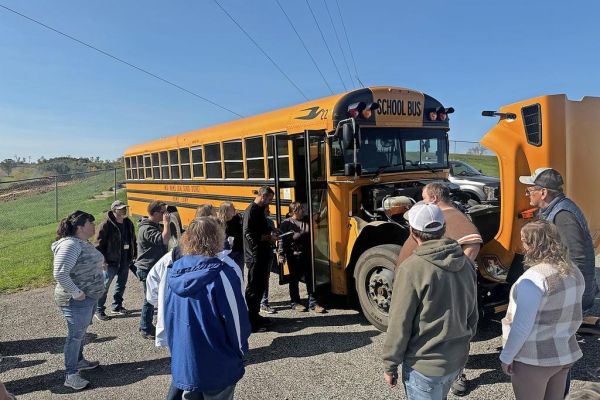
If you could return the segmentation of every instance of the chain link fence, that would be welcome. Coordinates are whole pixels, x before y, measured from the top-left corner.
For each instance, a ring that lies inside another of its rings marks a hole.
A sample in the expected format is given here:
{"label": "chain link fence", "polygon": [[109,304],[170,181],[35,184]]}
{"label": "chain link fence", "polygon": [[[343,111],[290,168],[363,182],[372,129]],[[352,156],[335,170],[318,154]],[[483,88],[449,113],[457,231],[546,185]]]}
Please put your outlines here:
{"label": "chain link fence", "polygon": [[110,169],[105,170],[81,173],[77,173],[5,182],[0,182],[0,233],[36,227],[55,223],[73,211],[80,209],[98,216],[108,210],[115,199],[124,197],[123,189],[124,175],[123,169]]}

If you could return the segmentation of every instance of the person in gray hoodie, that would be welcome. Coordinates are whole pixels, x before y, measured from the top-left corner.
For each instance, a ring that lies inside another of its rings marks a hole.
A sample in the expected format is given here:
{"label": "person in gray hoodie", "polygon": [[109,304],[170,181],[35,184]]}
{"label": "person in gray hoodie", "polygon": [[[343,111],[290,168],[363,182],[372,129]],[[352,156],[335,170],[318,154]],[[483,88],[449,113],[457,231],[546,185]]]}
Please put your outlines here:
{"label": "person in gray hoodie", "polygon": [[[140,317],[140,322],[139,329],[142,337],[154,340],[155,336],[155,328],[152,322],[154,311],[154,306],[146,300],[146,291],[147,293],[146,279],[150,270],[159,259],[167,253],[167,245],[170,239],[169,222],[170,216],[168,212],[166,203],[159,201],[153,201],[148,206],[148,213],[149,217],[141,220],[139,224],[137,244],[137,258],[135,262],[136,274],[142,284],[144,292],[144,300]],[[162,220],[162,226],[159,224]]]}
{"label": "person in gray hoodie", "polygon": [[417,204],[408,211],[406,216],[409,222],[411,234],[419,245],[411,256],[396,269],[388,328],[383,350],[384,380],[392,387],[396,386],[398,365],[402,364],[402,381],[408,399],[445,399],[452,384],[466,363],[472,338],[475,334],[478,318],[476,277],[474,264],[463,252],[459,244],[452,239],[444,238],[445,224],[443,214],[438,206],[431,204]]}

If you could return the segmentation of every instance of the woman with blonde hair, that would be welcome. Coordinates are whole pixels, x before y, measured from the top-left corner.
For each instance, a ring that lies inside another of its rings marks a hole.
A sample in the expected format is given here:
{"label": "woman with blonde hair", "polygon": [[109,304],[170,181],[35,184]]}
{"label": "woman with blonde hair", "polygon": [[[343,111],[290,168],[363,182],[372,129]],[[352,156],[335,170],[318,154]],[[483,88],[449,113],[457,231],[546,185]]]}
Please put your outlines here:
{"label": "woman with blonde hair", "polygon": [[223,225],[214,217],[201,217],[193,220],[180,240],[183,257],[176,261],[167,273],[164,304],[166,312],[164,316],[165,331],[169,348],[171,352],[171,368],[173,385],[183,391],[183,399],[199,399],[208,398],[233,399],[234,387],[244,374],[243,356],[248,350],[248,338],[250,334],[250,325],[239,274],[229,265],[218,257],[222,249],[225,236]]}
{"label": "woman with blonde hair", "polygon": [[525,255],[525,271],[512,287],[506,316],[502,321],[504,347],[500,355],[503,371],[511,377],[512,385],[517,399],[563,399],[568,372],[572,366],[582,355],[575,336],[577,330],[582,321],[582,299],[584,288],[584,279],[579,269],[574,267],[570,261],[565,247],[561,240],[555,225],[547,221],[540,220],[526,224],[521,231],[521,239]]}
{"label": "woman with blonde hair", "polygon": [[221,204],[217,212],[217,217],[221,222],[225,228],[225,234],[227,239],[225,242],[226,249],[230,251],[229,256],[239,267],[243,271],[244,261],[243,236],[243,229],[242,218],[235,208],[232,202],[226,201]]}

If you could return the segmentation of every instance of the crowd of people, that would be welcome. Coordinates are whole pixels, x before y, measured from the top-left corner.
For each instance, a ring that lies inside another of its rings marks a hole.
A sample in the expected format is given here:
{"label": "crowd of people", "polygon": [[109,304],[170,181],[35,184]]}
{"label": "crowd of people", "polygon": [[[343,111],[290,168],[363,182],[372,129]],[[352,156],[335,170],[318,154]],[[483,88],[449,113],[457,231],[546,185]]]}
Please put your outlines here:
{"label": "crowd of people", "polygon": [[[137,238],[125,204],[116,200],[99,228],[95,244],[89,241],[95,234],[94,216],[79,210],[61,220],[52,249],[54,254],[55,300],[68,325],[64,354],[66,375],[64,385],[79,391],[90,383],[78,373],[98,367],[99,362],[86,360],[83,354],[85,332],[95,316],[98,321],[109,321],[106,305],[110,284],[116,279],[110,313],[120,315],[129,313],[122,303],[129,270],[134,271],[145,291],[138,329],[142,337],[154,340],[156,345],[170,348],[172,380],[166,399],[232,399],[236,384],[244,374],[244,360],[250,334],[267,331],[271,321],[259,312],[274,313],[268,302],[268,281],[272,263],[287,264],[290,272],[289,295],[292,310],[326,312],[318,301],[310,272],[310,223],[301,203],[291,202],[287,218],[276,228],[267,216],[274,191],[262,186],[244,212],[238,213],[230,201],[219,206],[201,205],[176,246],[168,251],[170,218],[166,202],[154,201],[147,206],[148,216],[139,222]],[[465,215],[453,206],[447,186],[432,182],[423,188],[423,201],[411,207],[404,216],[410,227],[410,236],[403,245],[396,269],[388,329],[383,349],[384,381],[394,388],[398,382],[398,371],[408,399],[445,399],[449,391],[461,396],[467,393],[468,382],[463,371],[478,321],[476,258],[483,241],[476,228]],[[576,339],[576,332],[600,333],[600,321],[591,314],[597,290],[593,246],[583,212],[562,193],[563,179],[556,170],[543,167],[529,177],[521,177],[532,206],[539,207],[539,218],[520,230],[526,269],[511,288],[507,314],[504,320],[499,368],[510,375],[516,399],[563,399],[569,392],[571,367],[582,355]],[[299,283],[304,278],[309,298],[305,305],[300,298]],[[158,311],[154,326],[154,309]]]}

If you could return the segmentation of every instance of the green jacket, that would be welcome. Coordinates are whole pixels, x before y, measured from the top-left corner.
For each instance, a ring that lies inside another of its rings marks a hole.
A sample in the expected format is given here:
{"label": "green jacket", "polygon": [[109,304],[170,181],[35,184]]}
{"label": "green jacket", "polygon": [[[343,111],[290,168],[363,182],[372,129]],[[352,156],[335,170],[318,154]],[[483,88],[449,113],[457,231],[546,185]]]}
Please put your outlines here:
{"label": "green jacket", "polygon": [[383,350],[383,358],[386,373],[396,373],[399,364],[404,364],[427,376],[443,376],[458,370],[465,366],[469,352],[469,343],[476,331],[478,316],[476,276],[473,263],[464,254],[459,244],[451,239],[443,238],[439,240],[427,241],[417,248],[413,254],[398,267],[395,275],[387,334]]}

